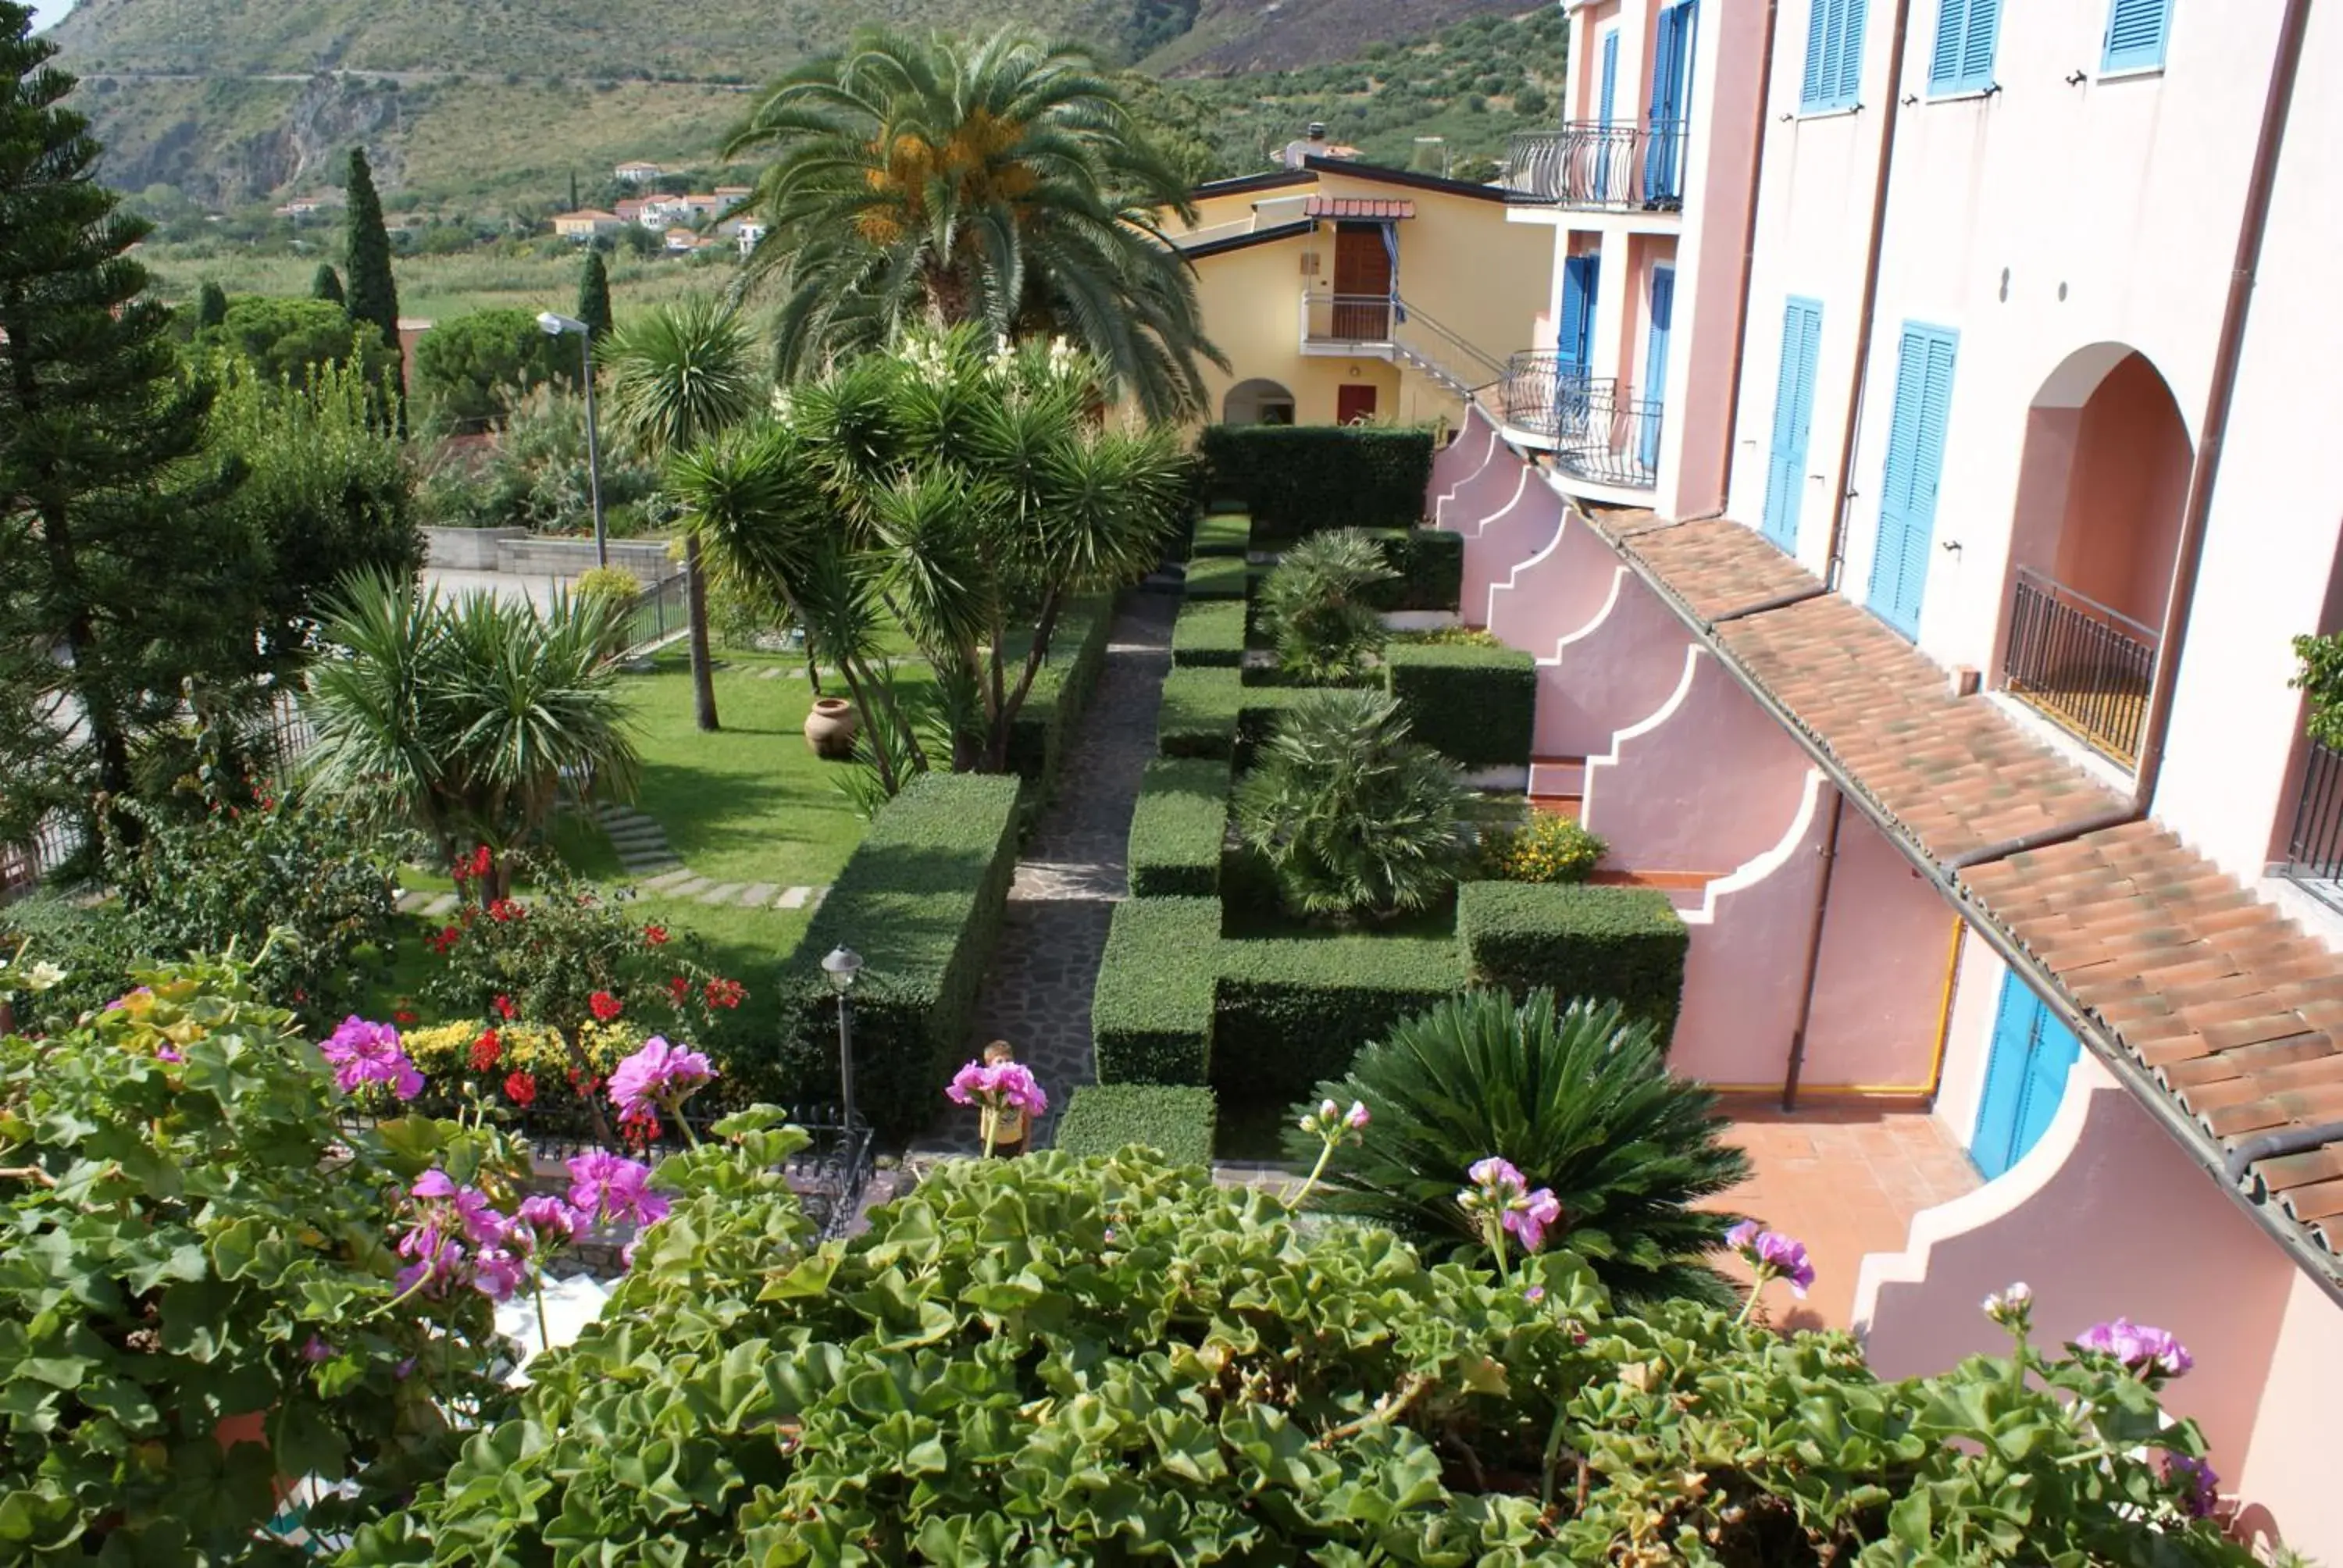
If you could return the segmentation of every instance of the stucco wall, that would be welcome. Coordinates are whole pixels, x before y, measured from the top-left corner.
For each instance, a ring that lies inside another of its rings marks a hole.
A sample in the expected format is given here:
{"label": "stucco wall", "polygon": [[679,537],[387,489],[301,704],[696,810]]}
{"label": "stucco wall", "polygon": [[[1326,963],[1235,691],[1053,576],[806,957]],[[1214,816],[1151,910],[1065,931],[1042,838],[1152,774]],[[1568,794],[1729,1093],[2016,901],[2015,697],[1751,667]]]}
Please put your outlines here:
{"label": "stucco wall", "polygon": [[2251,1441],[2242,1468],[2231,1465],[2233,1492],[2247,1503],[2238,1521],[2240,1532],[2258,1546],[2283,1544],[2325,1563],[2343,1563],[2343,1500],[2338,1497],[2338,1465],[2333,1430],[2334,1412],[2343,1406],[2343,1310],[2298,1270],[2288,1289]]}

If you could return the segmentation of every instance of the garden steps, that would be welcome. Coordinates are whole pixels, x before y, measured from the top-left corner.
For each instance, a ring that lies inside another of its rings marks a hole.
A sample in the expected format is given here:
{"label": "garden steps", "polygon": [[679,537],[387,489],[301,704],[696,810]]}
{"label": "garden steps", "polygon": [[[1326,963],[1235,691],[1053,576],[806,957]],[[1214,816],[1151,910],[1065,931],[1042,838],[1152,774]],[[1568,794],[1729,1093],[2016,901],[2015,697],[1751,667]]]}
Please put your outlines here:
{"label": "garden steps", "polygon": [[669,845],[663,829],[656,820],[627,806],[599,801],[593,809],[594,819],[610,841],[624,871],[631,879],[679,870],[685,864]]}
{"label": "garden steps", "polygon": [[1574,822],[1583,820],[1584,795],[1532,795],[1527,797],[1529,808],[1534,811],[1562,817]]}
{"label": "garden steps", "polygon": [[1586,760],[1584,756],[1533,756],[1530,761],[1530,777],[1527,793],[1534,797],[1584,797]]}

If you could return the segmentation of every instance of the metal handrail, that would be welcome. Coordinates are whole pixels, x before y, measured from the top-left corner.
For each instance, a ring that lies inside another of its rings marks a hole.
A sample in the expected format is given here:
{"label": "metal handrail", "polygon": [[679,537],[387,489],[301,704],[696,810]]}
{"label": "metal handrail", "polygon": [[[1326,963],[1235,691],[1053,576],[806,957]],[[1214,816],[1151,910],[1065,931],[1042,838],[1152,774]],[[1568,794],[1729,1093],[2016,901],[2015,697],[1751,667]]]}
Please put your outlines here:
{"label": "metal handrail", "polygon": [[1669,211],[1681,209],[1689,142],[1686,120],[1570,122],[1556,131],[1515,134],[1508,145],[1506,185],[1518,191],[1569,208]]}
{"label": "metal handrail", "polygon": [[1656,484],[1656,461],[1664,417],[1663,400],[1640,397],[1616,378],[1590,377],[1552,350],[1518,353],[1512,357],[1498,396],[1502,423],[1550,445],[1558,467],[1578,478],[1621,488],[1651,488]]}
{"label": "metal handrail", "polygon": [[1391,342],[1397,299],[1390,294],[1371,295],[1320,294],[1304,291],[1302,342],[1385,343]]}
{"label": "metal handrail", "polygon": [[2279,867],[2279,873],[2331,907],[2343,911],[2343,754],[2314,739],[2308,746],[2285,862]]}
{"label": "metal handrail", "polygon": [[1403,327],[1419,327],[1462,356],[1483,373],[1481,385],[1493,384],[1505,375],[1507,367],[1505,361],[1485,352],[1410,301],[1395,295],[1399,325]]}
{"label": "metal handrail", "polygon": [[2157,634],[2142,623],[2037,571],[2021,567],[2014,573],[2010,628],[2003,660],[2003,688],[2114,760],[2128,766],[2136,760],[2157,655]]}

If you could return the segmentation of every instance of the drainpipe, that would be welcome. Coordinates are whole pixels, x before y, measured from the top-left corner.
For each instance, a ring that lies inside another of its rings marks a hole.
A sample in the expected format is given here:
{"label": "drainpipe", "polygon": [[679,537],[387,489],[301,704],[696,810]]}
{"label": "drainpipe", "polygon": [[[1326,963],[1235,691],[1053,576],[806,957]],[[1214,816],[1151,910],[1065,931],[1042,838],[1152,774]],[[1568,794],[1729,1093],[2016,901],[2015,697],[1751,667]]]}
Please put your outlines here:
{"label": "drainpipe", "polygon": [[1727,411],[1723,447],[1725,470],[1714,516],[1723,516],[1729,501],[1730,480],[1735,461],[1758,226],[1766,139],[1766,115],[1775,49],[1779,0],[1767,0],[1753,121],[1753,156],[1750,175],[1727,396]]}
{"label": "drainpipe", "polygon": [[2212,499],[2217,477],[2286,127],[2299,67],[2311,0],[2287,0],[2254,156],[2198,447],[2184,506],[2174,571],[2164,612],[2132,797],[2126,806],[1969,851],[1949,863],[1955,871],[2144,819],[2152,809],[2167,743],[2172,707],[2201,566]]}
{"label": "drainpipe", "polygon": [[1845,799],[1844,793],[1834,786],[1831,815],[1822,852],[1822,867],[1805,952],[1800,1007],[1787,1062],[1781,1105],[1784,1111],[1795,1111],[1811,1020]]}
{"label": "drainpipe", "polygon": [[1824,578],[1826,588],[1837,590],[1843,564],[1845,524],[1852,497],[1852,470],[1866,385],[1881,270],[1894,152],[1909,27],[1910,0],[1896,0],[1880,151],[1876,163],[1855,357],[1837,471],[1839,486],[1830,521]]}

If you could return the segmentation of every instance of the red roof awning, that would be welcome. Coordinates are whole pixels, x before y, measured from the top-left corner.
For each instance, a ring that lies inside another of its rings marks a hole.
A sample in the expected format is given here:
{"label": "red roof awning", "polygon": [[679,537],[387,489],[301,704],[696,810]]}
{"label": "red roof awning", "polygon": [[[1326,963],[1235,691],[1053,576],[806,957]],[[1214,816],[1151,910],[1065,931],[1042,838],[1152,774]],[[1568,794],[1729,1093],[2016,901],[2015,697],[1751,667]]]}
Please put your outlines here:
{"label": "red roof awning", "polygon": [[1382,198],[1312,196],[1306,203],[1305,216],[1310,218],[1389,221],[1413,218],[1415,213],[1413,201]]}

